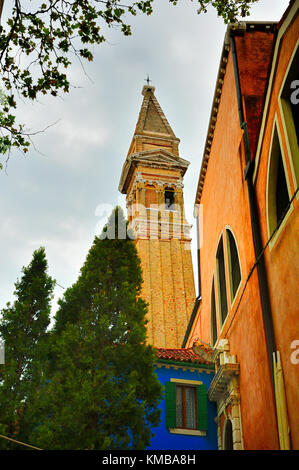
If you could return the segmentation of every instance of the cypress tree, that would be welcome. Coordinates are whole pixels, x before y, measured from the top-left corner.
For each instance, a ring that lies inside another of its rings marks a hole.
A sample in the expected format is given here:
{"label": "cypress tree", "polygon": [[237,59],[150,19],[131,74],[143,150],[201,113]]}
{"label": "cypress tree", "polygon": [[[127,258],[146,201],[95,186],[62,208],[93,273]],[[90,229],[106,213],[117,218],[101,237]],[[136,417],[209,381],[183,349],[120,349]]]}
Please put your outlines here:
{"label": "cypress tree", "polygon": [[[50,302],[53,294],[54,282],[47,272],[48,267],[44,247],[33,252],[32,260],[27,267],[23,267],[21,279],[16,282],[14,295],[17,297],[13,304],[8,303],[6,308],[1,311],[0,324],[0,334],[5,346],[5,363],[0,366],[0,433],[6,436],[20,440],[28,435],[28,428],[31,424],[26,413],[31,405],[35,388],[39,385],[41,379],[43,358],[47,352],[47,331],[50,321]],[[0,448],[8,449],[16,447],[7,441],[0,439]]]}
{"label": "cypress tree", "polygon": [[154,372],[154,351],[151,346],[146,344],[146,318],[147,306],[140,296],[142,281],[140,261],[134,243],[126,232],[126,223],[122,210],[117,207],[113,212],[100,237],[95,238],[76,283],[68,289],[60,302],[52,337],[51,360],[43,386],[39,390],[38,404],[43,409],[39,421],[30,439],[39,447],[52,449],[144,449],[150,444],[151,428],[159,423],[159,412],[157,407],[161,397],[161,385]]}

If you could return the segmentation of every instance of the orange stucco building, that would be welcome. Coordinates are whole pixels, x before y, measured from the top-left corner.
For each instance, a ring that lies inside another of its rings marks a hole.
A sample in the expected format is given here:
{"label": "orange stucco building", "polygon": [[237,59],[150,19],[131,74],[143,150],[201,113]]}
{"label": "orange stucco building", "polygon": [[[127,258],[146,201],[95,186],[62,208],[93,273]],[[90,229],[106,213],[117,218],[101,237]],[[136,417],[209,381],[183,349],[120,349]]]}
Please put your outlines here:
{"label": "orange stucco building", "polygon": [[200,354],[200,344],[210,344],[210,355],[216,364],[216,373],[209,390],[209,399],[217,402],[218,449],[299,449],[299,316],[298,293],[299,263],[299,61],[299,0],[292,0],[280,23],[266,22],[244,22],[228,26],[221,55],[210,119],[196,195],[195,215],[198,219],[199,241],[199,295],[185,334],[183,346],[196,348]]}

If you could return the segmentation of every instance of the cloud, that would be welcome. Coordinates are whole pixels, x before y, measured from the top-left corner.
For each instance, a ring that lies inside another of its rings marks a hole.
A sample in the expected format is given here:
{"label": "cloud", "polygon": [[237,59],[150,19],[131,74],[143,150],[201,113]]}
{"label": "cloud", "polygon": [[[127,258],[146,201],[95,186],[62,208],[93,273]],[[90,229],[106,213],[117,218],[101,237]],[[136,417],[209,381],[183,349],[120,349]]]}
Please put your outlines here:
{"label": "cloud", "polygon": [[92,121],[88,127],[88,124],[75,126],[73,120],[64,120],[59,123],[55,128],[53,133],[57,135],[58,138],[62,138],[67,149],[76,149],[76,153],[82,152],[83,148],[90,145],[100,147],[108,141],[110,135],[109,128],[101,127],[93,122]]}

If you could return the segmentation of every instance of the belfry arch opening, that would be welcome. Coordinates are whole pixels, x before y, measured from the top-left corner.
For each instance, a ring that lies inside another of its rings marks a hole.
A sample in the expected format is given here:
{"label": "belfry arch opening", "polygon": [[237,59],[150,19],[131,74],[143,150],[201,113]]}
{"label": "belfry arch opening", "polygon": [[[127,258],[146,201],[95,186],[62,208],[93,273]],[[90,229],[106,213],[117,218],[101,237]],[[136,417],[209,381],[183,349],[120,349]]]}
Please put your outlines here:
{"label": "belfry arch opening", "polygon": [[164,196],[165,208],[167,210],[172,210],[174,209],[175,197],[175,193],[173,189],[168,187],[167,187],[164,192]]}

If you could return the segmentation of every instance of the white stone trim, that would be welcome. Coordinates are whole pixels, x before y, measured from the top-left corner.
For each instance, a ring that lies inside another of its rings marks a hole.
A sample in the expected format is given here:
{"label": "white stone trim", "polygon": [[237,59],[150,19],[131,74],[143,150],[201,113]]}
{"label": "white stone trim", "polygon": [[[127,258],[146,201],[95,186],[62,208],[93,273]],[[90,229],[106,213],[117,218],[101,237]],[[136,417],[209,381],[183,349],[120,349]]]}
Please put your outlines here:
{"label": "white stone trim", "polygon": [[[208,393],[209,400],[217,401],[217,419],[216,417],[218,440],[218,450],[224,449],[225,427],[228,420],[232,422],[233,444],[233,450],[244,450],[244,445],[241,418],[239,384],[239,365],[235,355],[230,355],[229,343],[227,339],[222,339],[218,341],[217,347],[214,351],[214,356],[216,368],[216,374],[212,381]],[[224,414],[225,420],[223,430],[221,430],[221,418]],[[227,407],[231,405],[231,413],[227,413]]]}
{"label": "white stone trim", "polygon": [[179,428],[170,428],[169,431],[170,433],[177,434],[181,434],[197,436],[205,436],[207,435],[206,431],[202,431],[189,429]]}
{"label": "white stone trim", "polygon": [[201,381],[191,380],[185,379],[171,378],[170,381],[175,383],[187,385],[201,385],[204,383]]}

